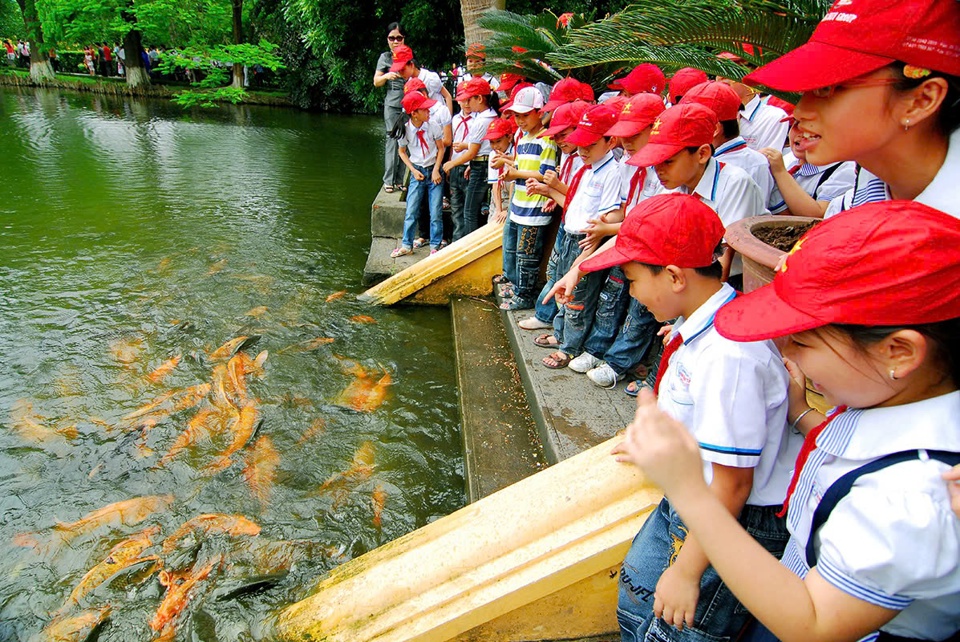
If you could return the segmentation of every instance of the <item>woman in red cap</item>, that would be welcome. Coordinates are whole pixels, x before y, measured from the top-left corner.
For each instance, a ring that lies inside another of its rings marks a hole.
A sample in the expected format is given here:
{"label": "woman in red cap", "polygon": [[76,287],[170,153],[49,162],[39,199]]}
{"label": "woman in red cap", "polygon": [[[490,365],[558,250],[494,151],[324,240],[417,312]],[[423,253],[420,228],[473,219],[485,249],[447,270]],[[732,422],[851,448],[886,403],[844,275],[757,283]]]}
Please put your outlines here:
{"label": "woman in red cap", "polygon": [[851,159],[861,165],[854,188],[828,206],[826,217],[866,202],[894,199],[915,200],[960,217],[960,126],[960,2],[939,0],[838,0],[820,23],[808,43],[749,74],[744,82],[804,94],[793,113],[803,133],[807,161],[818,166]]}
{"label": "woman in red cap", "polygon": [[[799,242],[771,284],[733,300],[715,315],[715,329],[730,340],[749,342],[781,337],[792,379],[788,420],[806,436],[783,505],[790,537],[781,562],[755,543],[705,485],[700,467],[699,445],[683,426],[658,410],[653,396],[644,391],[624,441],[614,449],[619,460],[635,463],[663,487],[667,496],[726,584],[763,626],[757,625],[749,640],[954,640],[960,628],[960,522],[951,510],[951,494],[941,475],[960,460],[960,290],[942,285],[960,281],[960,220],[917,202],[892,201],[865,205],[818,225]],[[806,404],[805,375],[835,408],[826,417]],[[660,615],[680,628],[691,622],[676,621],[660,607]]]}

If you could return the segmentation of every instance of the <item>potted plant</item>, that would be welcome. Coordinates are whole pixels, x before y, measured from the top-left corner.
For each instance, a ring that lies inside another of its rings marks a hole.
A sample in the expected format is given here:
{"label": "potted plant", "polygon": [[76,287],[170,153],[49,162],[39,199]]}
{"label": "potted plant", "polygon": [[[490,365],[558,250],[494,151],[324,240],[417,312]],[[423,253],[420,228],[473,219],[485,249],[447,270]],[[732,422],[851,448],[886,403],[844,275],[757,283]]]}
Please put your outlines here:
{"label": "potted plant", "polygon": [[775,267],[783,254],[790,251],[798,239],[820,220],[815,218],[775,215],[767,215],[745,218],[732,224],[726,229],[725,242],[743,257],[743,292],[749,292],[772,281]]}

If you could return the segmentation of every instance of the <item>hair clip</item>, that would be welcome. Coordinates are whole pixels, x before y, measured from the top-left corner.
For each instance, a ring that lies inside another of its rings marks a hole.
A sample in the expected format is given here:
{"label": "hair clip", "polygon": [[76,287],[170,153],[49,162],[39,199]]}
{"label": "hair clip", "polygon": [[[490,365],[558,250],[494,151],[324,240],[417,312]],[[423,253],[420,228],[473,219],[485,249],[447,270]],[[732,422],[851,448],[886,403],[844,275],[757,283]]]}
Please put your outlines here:
{"label": "hair clip", "polygon": [[913,79],[920,79],[928,76],[932,73],[930,69],[911,65],[905,65],[903,69],[903,75],[908,78]]}

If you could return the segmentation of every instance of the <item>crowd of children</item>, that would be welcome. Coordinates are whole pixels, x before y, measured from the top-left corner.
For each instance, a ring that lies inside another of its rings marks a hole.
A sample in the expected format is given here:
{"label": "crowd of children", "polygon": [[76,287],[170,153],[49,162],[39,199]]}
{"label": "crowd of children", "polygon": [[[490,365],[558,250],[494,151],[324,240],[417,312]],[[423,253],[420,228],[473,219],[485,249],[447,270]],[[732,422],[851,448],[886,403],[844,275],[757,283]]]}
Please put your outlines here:
{"label": "crowd of children", "polygon": [[[958,640],[960,630],[960,213],[960,3],[942,0],[837,0],[806,44],[738,80],[708,78],[695,68],[676,71],[668,81],[654,65],[642,64],[617,81],[597,105],[590,88],[565,78],[547,92],[513,75],[499,78],[505,104],[498,119],[491,112],[494,85],[476,75],[456,93],[462,110],[454,120],[454,156],[445,164],[429,155],[444,144],[425,107],[433,98],[406,96],[403,103],[411,119],[400,145],[432,167],[410,163],[417,180],[435,182],[483,155],[475,139],[490,141],[486,175],[493,188],[491,220],[503,226],[503,273],[495,279],[504,310],[534,310],[518,324],[525,330],[550,330],[531,339],[552,351],[542,365],[584,372],[596,384],[613,388],[655,344],[663,351],[647,378],[627,390],[639,395],[637,413],[613,454],[644,469],[666,493],[637,536],[622,564],[617,614],[624,642],[746,640]],[[728,226],[744,217],[785,212],[823,219],[782,258],[771,284],[741,296],[741,262],[724,240]],[[754,86],[802,94],[790,117]],[[458,229],[468,231],[476,220],[463,213],[470,186],[457,174]],[[412,250],[416,213],[408,209],[401,254]],[[547,283],[538,281],[553,222],[560,224],[547,263]],[[824,414],[807,404],[808,390],[816,390],[832,409]],[[482,137],[472,128],[480,109],[488,113]]]}

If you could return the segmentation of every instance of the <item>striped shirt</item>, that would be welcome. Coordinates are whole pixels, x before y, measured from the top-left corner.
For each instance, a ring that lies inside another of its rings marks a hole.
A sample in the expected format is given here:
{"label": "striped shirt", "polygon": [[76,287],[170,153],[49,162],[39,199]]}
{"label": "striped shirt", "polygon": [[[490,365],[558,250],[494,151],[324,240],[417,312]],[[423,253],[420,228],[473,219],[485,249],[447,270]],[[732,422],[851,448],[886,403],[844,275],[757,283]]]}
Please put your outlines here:
{"label": "striped shirt", "polygon": [[[517,143],[516,170],[539,172],[542,176],[546,171],[557,169],[558,149],[551,137],[537,138],[536,134],[524,133]],[[510,220],[518,224],[532,226],[544,226],[552,220],[552,214],[543,212],[542,208],[547,201],[547,197],[534,194],[528,194],[526,190],[526,179],[516,179],[514,192],[510,207]]]}

